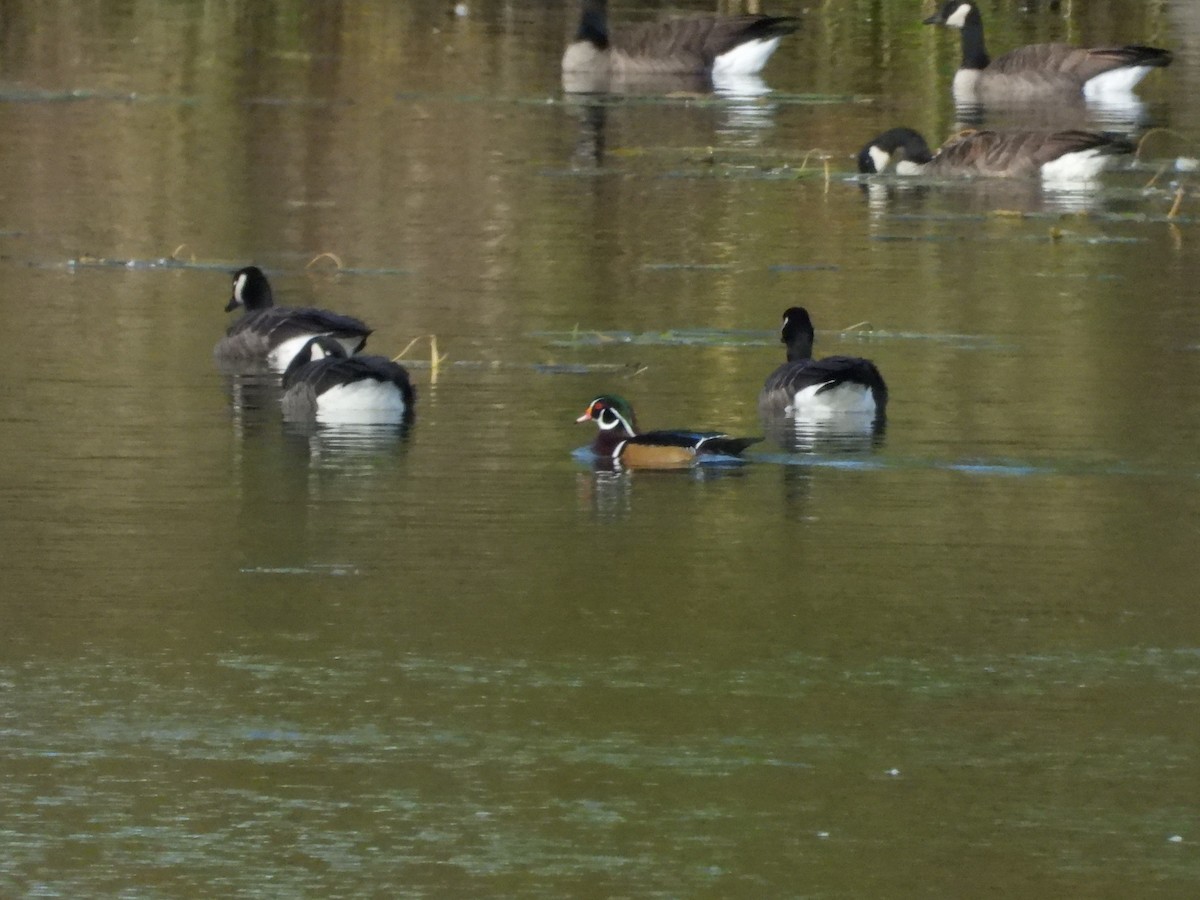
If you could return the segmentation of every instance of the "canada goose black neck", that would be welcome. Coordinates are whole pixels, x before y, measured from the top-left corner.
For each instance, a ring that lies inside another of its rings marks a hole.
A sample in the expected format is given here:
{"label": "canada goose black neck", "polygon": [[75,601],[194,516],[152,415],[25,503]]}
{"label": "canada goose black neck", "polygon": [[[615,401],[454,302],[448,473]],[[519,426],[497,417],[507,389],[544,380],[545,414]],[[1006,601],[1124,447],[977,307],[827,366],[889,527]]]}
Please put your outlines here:
{"label": "canada goose black neck", "polygon": [[579,28],[575,36],[576,41],[587,41],[599,50],[607,50],[610,44],[609,40],[607,20],[607,0],[584,0]]}
{"label": "canada goose black neck", "polygon": [[981,13],[975,4],[966,0],[948,0],[938,12],[924,20],[924,24],[939,25],[959,29],[961,33],[961,48],[962,56],[961,69],[983,70],[992,62],[986,50],[983,23]]}
{"label": "canada goose black neck", "polygon": [[975,6],[971,4],[961,29],[961,48],[962,56],[961,69],[983,70],[989,66],[991,59],[986,50],[982,17],[979,11]]}
{"label": "canada goose black neck", "polygon": [[787,361],[794,362],[811,359],[814,339],[814,330],[809,313],[802,307],[793,307],[784,312],[781,333],[781,342],[787,346]]}
{"label": "canada goose black neck", "polygon": [[343,359],[350,358],[342,344],[330,336],[322,335],[309,340],[293,358],[286,368],[283,377],[284,384],[289,383],[299,369],[312,362],[325,358],[339,358]]}

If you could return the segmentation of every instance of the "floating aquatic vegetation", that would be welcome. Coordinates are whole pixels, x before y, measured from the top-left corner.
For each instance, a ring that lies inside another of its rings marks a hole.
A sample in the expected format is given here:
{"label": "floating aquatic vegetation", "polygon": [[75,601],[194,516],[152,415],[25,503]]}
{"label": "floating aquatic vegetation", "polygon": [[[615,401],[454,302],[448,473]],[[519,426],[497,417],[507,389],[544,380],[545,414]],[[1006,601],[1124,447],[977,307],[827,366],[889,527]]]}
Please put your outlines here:
{"label": "floating aquatic vegetation", "polygon": [[200,102],[198,98],[163,95],[147,95],[134,92],[114,92],[83,89],[52,90],[0,88],[0,103],[56,103],[93,101],[131,103],[164,103],[184,105],[196,105]]}
{"label": "floating aquatic vegetation", "polygon": [[685,271],[691,270],[714,271],[730,270],[734,268],[733,264],[721,263],[645,263],[642,268],[649,271],[674,271],[678,270]]}
{"label": "floating aquatic vegetation", "polygon": [[1048,239],[1054,243],[1072,243],[1093,245],[1106,244],[1130,244],[1149,243],[1148,238],[1111,235],[1086,235],[1074,233],[1057,228],[1050,228],[1047,235],[1034,234],[1025,236],[1023,239],[1040,242]]}
{"label": "floating aquatic vegetation", "polygon": [[636,334],[632,332],[618,331],[573,330],[569,332],[534,332],[527,336],[546,342],[549,346],[572,347],[592,347],[616,344],[655,346],[766,346],[775,341],[766,339],[764,331],[739,331],[708,329],[673,329],[668,331]]}
{"label": "floating aquatic vegetation", "polygon": [[265,566],[253,566],[240,568],[239,572],[246,574],[285,575],[322,575],[339,577],[348,576],[356,576],[362,574],[361,570],[351,565],[314,563],[310,565],[269,567]]}
{"label": "floating aquatic vegetation", "polygon": [[[180,258],[172,256],[149,259],[124,259],[90,256],[86,255],[69,259],[64,262],[32,263],[36,268],[64,268],[70,271],[82,269],[104,268],[134,270],[213,270],[227,272],[237,269],[240,263],[225,261],[210,261]],[[340,275],[381,276],[405,276],[412,274],[407,270],[395,268],[351,267],[338,267],[335,272]]]}
{"label": "floating aquatic vegetation", "polygon": [[957,234],[915,235],[871,234],[868,239],[878,242],[945,242],[966,240],[964,236]]}
{"label": "floating aquatic vegetation", "polygon": [[817,271],[841,271],[841,266],[835,264],[823,263],[801,264],[781,263],[771,265],[767,267],[768,271],[774,273],[783,273]]}
{"label": "floating aquatic vegetation", "polygon": [[533,371],[540,374],[557,375],[581,375],[594,374],[600,372],[614,372],[632,375],[644,370],[639,366],[611,363],[552,363],[536,363],[531,366]]}
{"label": "floating aquatic vegetation", "polygon": [[[582,348],[615,345],[704,347],[760,347],[775,346],[778,342],[778,331],[716,329],[697,328],[638,333],[623,331],[608,331],[577,329],[564,332],[548,331],[532,332],[526,336],[545,342],[548,346]],[[868,323],[859,323],[841,331],[822,331],[817,333],[836,339],[858,341],[912,340],[929,341],[974,349],[984,347],[991,348],[1001,346],[992,337],[980,335],[895,332],[875,328]]]}

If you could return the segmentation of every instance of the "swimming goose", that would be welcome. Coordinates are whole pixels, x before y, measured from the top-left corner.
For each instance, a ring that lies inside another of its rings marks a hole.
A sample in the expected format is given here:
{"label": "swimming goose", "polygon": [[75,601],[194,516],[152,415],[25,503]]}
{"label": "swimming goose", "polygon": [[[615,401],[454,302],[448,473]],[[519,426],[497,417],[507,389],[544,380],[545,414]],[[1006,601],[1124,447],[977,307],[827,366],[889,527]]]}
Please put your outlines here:
{"label": "swimming goose", "polygon": [[629,26],[610,32],[607,20],[607,0],[582,0],[582,12],[579,29],[563,55],[562,66],[564,74],[615,75],[631,76],[677,74],[707,75],[715,78],[756,74],[762,69],[782,38],[799,28],[799,21],[793,17],[754,15],[685,18]]}
{"label": "swimming goose", "polygon": [[342,344],[332,337],[322,336],[309,340],[295,356],[283,374],[282,408],[285,419],[325,423],[400,424],[411,420],[414,409],[414,394],[406,369],[385,357],[364,355],[348,356]]}
{"label": "swimming goose", "polygon": [[1038,44],[1019,47],[992,61],[986,50],[982,18],[978,6],[971,0],[947,0],[938,12],[924,20],[924,24],[940,25],[961,30],[962,63],[953,81],[953,95],[957,102],[989,104],[1072,99],[1081,93],[1089,100],[1128,93],[1153,67],[1166,67],[1173,58],[1168,50],[1139,45],[1093,48],[1083,48],[1062,44]]}
{"label": "swimming goose", "polygon": [[232,295],[225,309],[228,313],[240,307],[245,313],[229,327],[225,336],[217,343],[214,352],[219,361],[228,364],[264,362],[275,371],[283,371],[302,347],[315,336],[324,335],[335,338],[350,355],[361,350],[372,330],[358,319],[319,309],[274,307],[271,286],[265,274],[257,266],[249,266],[234,272]]}
{"label": "swimming goose", "polygon": [[898,127],[881,134],[868,143],[858,154],[858,170],[868,175],[892,170],[899,175],[1029,177],[1039,175],[1046,181],[1090,181],[1110,165],[1118,155],[1132,153],[1135,146],[1120,135],[1075,130],[1046,133],[1027,131],[968,131],[952,137],[934,155],[922,135],[909,128]]}
{"label": "swimming goose", "polygon": [[786,414],[794,417],[824,419],[849,415],[872,416],[881,421],[885,415],[889,392],[880,372],[870,360],[858,357],[838,356],[812,359],[814,329],[808,312],[802,307],[791,307],[782,316],[781,340],[787,347],[787,361],[772,372],[766,380],[758,399],[760,413],[766,416]]}

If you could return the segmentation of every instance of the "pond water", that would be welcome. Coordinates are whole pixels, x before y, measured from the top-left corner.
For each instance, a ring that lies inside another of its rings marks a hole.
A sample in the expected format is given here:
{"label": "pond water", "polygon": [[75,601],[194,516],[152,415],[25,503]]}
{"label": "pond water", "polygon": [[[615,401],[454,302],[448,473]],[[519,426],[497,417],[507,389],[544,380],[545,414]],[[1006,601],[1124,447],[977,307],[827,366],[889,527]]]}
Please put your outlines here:
{"label": "pond water", "polygon": [[[761,95],[564,96],[557,65],[575,4],[473,0],[460,18],[443,2],[17,3],[0,10],[0,418],[3,422],[0,625],[0,895],[18,897],[315,896],[1193,896],[1200,877],[1200,461],[1200,191],[1174,160],[1200,155],[1200,18],[1190,0],[985,5],[992,52],[1036,40],[1156,43],[1176,51],[1175,65],[1146,79],[1136,109],[1076,111],[1085,124],[1153,131],[1137,162],[1088,191],[1049,193],[1028,185],[862,185],[850,158],[872,134],[907,123],[938,139],[957,127],[948,88],[959,53],[954,35],[921,26],[922,2],[771,4],[805,18],[768,66]],[[752,447],[747,465],[678,472],[595,472],[574,453],[593,433],[573,421],[598,393],[628,396],[644,425],[759,433],[756,392],[780,359],[779,314],[796,303],[814,314],[818,352],[871,356],[891,387],[888,428],[878,440]],[[372,323],[371,351],[389,355],[430,334],[444,358],[434,370],[426,339],[407,352],[419,403],[411,430],[284,427],[273,378],[224,376],[212,362],[233,270],[252,261],[268,269],[281,302],[332,308]],[[613,18],[651,17],[667,5],[617,2]]]}

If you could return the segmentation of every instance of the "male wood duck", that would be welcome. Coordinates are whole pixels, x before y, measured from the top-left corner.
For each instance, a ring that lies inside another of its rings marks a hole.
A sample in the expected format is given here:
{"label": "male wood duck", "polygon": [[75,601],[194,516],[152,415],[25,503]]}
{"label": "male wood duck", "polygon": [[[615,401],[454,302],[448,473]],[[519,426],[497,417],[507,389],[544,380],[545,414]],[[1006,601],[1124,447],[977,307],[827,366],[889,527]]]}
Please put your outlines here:
{"label": "male wood duck", "polygon": [[876,366],[869,360],[857,357],[837,356],[812,359],[814,329],[808,312],[802,307],[791,307],[782,315],[781,340],[787,347],[787,361],[769,375],[759,396],[758,405],[762,415],[790,415],[807,418],[823,418],[847,415],[872,416],[879,422],[884,418],[888,396],[887,387]]}
{"label": "male wood duck", "polygon": [[405,368],[385,357],[364,355],[348,356],[342,344],[332,337],[320,336],[307,342],[292,360],[282,378],[282,406],[284,418],[293,421],[314,421],[322,423],[363,424],[406,424],[413,418],[415,397]]}
{"label": "male wood duck", "polygon": [[599,430],[591,448],[596,457],[625,467],[654,468],[676,468],[691,465],[700,457],[737,456],[747,447],[762,440],[758,437],[736,438],[717,432],[667,431],[638,432],[632,407],[623,397],[604,395],[593,400],[576,422],[595,421]]}
{"label": "male wood duck", "polygon": [[242,306],[244,314],[229,327],[226,334],[216,345],[214,354],[220,362],[228,364],[264,362],[275,371],[284,371],[295,356],[312,338],[324,335],[338,340],[349,356],[361,350],[372,330],[358,319],[321,309],[274,307],[271,286],[265,274],[257,266],[249,266],[234,272],[232,295],[225,309],[228,313]]}

